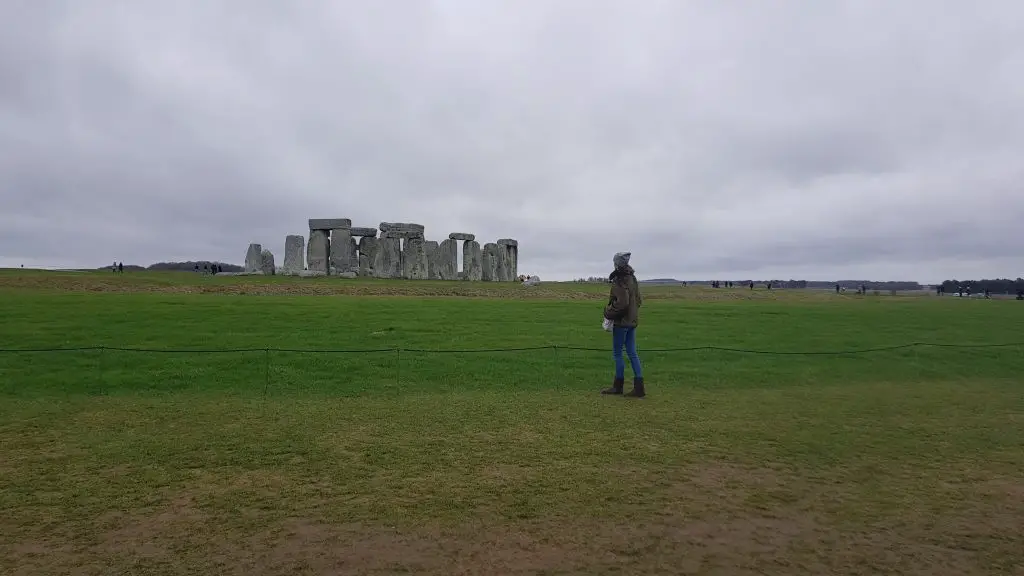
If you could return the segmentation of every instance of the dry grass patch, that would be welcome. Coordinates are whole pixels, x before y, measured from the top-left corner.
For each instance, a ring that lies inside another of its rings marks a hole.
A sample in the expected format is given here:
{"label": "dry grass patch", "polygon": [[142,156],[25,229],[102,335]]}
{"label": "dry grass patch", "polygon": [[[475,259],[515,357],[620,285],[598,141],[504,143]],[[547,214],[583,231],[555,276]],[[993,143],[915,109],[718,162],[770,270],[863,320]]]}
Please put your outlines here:
{"label": "dry grass patch", "polygon": [[[12,574],[109,573],[156,574],[518,574],[559,573],[590,574],[638,573],[651,574],[876,574],[965,575],[1018,569],[1024,538],[1011,528],[1024,520],[1021,483],[1002,480],[979,483],[971,492],[971,506],[941,518],[910,514],[877,525],[848,525],[841,516],[821,512],[823,499],[857,499],[857,492],[842,484],[815,482],[781,470],[710,461],[681,471],[668,483],[657,470],[623,470],[622,489],[661,503],[660,510],[638,515],[620,508],[602,509],[599,505],[585,515],[543,514],[528,520],[512,521],[486,513],[450,522],[411,519],[391,525],[369,521],[345,521],[344,487],[327,487],[321,502],[291,499],[298,493],[310,492],[301,479],[270,471],[251,471],[236,478],[203,473],[183,487],[167,490],[159,505],[135,510],[109,511],[63,535],[42,531],[26,534],[4,552]],[[218,499],[232,500],[236,489],[250,490],[250,505],[229,511],[213,504]],[[794,495],[790,501],[751,505],[754,499],[784,489]],[[481,474],[503,476],[510,471],[488,466]]]}

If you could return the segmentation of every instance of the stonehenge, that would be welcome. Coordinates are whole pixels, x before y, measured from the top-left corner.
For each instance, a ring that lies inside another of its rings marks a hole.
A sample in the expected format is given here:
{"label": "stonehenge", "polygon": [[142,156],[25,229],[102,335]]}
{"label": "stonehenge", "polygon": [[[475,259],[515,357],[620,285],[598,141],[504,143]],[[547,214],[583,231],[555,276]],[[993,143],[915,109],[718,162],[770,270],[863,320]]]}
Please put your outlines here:
{"label": "stonehenge", "polygon": [[[427,240],[425,226],[417,223],[382,222],[376,227],[353,227],[351,219],[345,218],[308,218],[308,241],[301,235],[286,235],[283,262],[280,268],[275,267],[273,255],[257,243],[250,244],[246,254],[245,274],[277,274],[297,276],[332,276],[340,278],[370,277],[375,278],[419,280],[454,280],[504,282],[516,281],[518,274],[518,241],[506,238],[480,245],[473,233],[453,232],[440,242]],[[462,267],[458,264],[461,249]]]}

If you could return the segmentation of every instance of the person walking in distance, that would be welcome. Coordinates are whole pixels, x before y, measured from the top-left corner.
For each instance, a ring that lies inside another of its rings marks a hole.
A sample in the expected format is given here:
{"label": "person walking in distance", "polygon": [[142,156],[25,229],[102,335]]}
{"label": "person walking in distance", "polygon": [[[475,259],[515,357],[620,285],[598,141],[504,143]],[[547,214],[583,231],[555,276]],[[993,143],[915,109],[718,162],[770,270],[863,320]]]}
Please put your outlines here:
{"label": "person walking in distance", "polygon": [[633,388],[626,396],[640,398],[645,397],[645,389],[640,360],[637,353],[635,335],[638,319],[639,310],[642,300],[634,270],[629,264],[630,252],[619,252],[613,256],[614,270],[610,275],[611,287],[609,300],[604,310],[604,317],[613,323],[612,333],[613,339],[613,355],[615,366],[615,373],[612,387],[603,390],[601,394],[623,394],[625,365],[623,357],[623,348],[630,361],[631,368],[634,375]]}

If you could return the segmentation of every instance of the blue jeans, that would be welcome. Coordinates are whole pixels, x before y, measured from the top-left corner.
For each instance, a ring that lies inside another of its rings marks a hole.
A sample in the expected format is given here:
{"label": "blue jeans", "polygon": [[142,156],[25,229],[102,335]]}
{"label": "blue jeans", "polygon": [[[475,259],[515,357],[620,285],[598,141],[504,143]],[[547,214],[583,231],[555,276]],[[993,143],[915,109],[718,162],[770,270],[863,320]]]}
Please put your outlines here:
{"label": "blue jeans", "polygon": [[623,347],[625,350],[630,362],[633,373],[636,378],[642,378],[642,371],[640,362],[636,348],[635,333],[636,327],[614,327],[612,332],[613,340],[613,354],[615,365],[615,379],[624,379],[625,365],[623,357]]}

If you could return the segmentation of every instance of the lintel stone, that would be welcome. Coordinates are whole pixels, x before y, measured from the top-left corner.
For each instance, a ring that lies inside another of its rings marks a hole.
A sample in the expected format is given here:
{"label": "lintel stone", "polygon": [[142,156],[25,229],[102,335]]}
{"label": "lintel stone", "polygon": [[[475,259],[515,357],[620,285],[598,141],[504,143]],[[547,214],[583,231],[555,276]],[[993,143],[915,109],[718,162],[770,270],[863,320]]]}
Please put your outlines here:
{"label": "lintel stone", "polygon": [[372,227],[353,227],[350,231],[351,236],[356,237],[375,237],[377,234],[377,229]]}
{"label": "lintel stone", "polygon": [[411,223],[402,223],[380,222],[379,229],[383,232],[417,232],[422,235],[425,231],[425,226],[421,224]]}
{"label": "lintel stone", "polygon": [[322,230],[345,229],[350,229],[352,226],[351,219],[345,218],[334,218],[330,219],[309,219],[308,221],[310,230]]}

